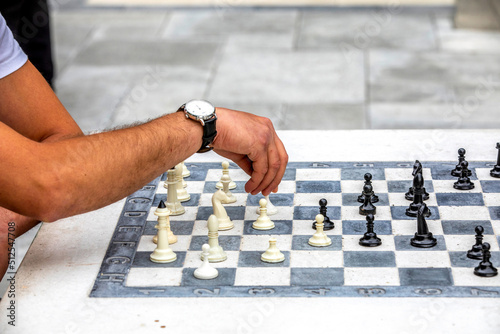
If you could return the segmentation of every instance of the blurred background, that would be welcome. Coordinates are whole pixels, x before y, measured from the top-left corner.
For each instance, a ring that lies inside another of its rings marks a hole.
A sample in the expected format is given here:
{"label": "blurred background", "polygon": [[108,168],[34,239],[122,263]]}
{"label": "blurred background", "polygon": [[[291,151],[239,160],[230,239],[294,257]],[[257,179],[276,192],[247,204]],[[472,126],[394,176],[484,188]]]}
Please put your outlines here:
{"label": "blurred background", "polygon": [[[49,0],[47,8],[42,0],[24,0],[41,5],[39,9],[17,17],[17,37],[35,36],[50,27],[54,70],[52,83],[60,99],[85,132],[93,132],[149,119],[175,111],[183,103],[194,98],[204,98],[218,106],[242,110],[269,117],[278,130],[485,128],[500,128],[499,106],[500,98],[500,0],[156,0]],[[16,239],[17,264],[19,264],[39,227]],[[6,17],[22,1],[2,0],[1,13]],[[5,279],[0,285],[0,297],[7,286]]]}
{"label": "blurred background", "polygon": [[54,0],[50,3],[57,95],[85,131],[93,131],[144,120],[174,111],[184,102],[193,98],[207,99],[216,105],[242,110],[271,118],[278,130],[318,129],[467,128],[498,128],[500,123],[497,110],[500,98],[500,0],[232,0]]}

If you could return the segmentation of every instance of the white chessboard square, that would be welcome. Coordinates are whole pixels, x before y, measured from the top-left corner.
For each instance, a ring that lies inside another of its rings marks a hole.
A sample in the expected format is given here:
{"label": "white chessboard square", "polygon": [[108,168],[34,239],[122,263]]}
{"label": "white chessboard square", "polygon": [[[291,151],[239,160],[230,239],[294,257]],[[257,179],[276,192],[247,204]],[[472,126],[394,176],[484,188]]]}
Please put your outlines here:
{"label": "white chessboard square", "polygon": [[500,194],[498,193],[483,193],[483,197],[485,206],[500,206]]}
{"label": "white chessboard square", "polygon": [[382,243],[380,246],[374,247],[366,247],[359,245],[359,241],[362,235],[342,235],[342,250],[345,251],[395,251],[395,244],[394,239],[392,235],[376,235],[381,239]]}
{"label": "white chessboard square", "polygon": [[263,254],[269,247],[269,239],[272,237],[276,238],[277,242],[277,248],[281,251],[287,251],[291,250],[292,242],[292,235],[273,235],[271,231],[269,235],[243,235],[240,247],[240,251],[261,251]]}
{"label": "white chessboard square", "polygon": [[[475,243],[475,233],[471,233],[470,235],[446,235],[444,236],[446,243],[448,251],[468,251]],[[490,251],[499,251],[498,243],[496,241],[496,236],[490,235],[483,235],[483,242],[487,242],[491,245]]]}
{"label": "white chessboard square", "polygon": [[[413,180],[414,177],[412,176],[413,168],[385,168],[385,176],[386,180]],[[432,180],[431,169],[429,168],[423,168],[422,170],[422,174],[424,178],[424,180]]]}
{"label": "white chessboard square", "polygon": [[[308,235],[312,236],[315,232],[315,231],[312,227],[313,220],[309,220],[294,220],[293,223],[293,229],[292,231],[293,235]],[[341,235],[342,233],[342,221],[338,220],[332,220],[332,222],[334,222],[335,227],[331,230],[323,231],[328,235]]]}
{"label": "white chessboard square", "polygon": [[[187,185],[186,189],[190,194],[193,193],[203,193],[204,189],[205,182],[203,181],[187,181]],[[214,191],[215,193],[215,188]]]}
{"label": "white chessboard square", "polygon": [[[342,193],[357,193],[361,194],[364,184],[364,180],[341,180],[341,189]],[[372,184],[373,190],[376,194],[383,193],[388,193],[388,189],[387,182],[383,180],[372,180]]]}
{"label": "white chessboard square", "polygon": [[[226,251],[227,257],[226,261],[218,262],[212,262],[211,265],[215,268],[234,268],[238,266],[239,251]],[[185,264],[184,262],[184,267],[189,268],[198,268],[202,264],[201,255],[201,251],[188,251],[186,255]]]}
{"label": "white chessboard square", "polygon": [[235,282],[234,286],[289,286],[290,284],[291,271],[290,268],[237,268],[236,273]]}
{"label": "white chessboard square", "polygon": [[164,187],[165,183],[164,181],[160,181],[156,189],[156,193],[159,194],[167,194],[168,192],[167,188]]}
{"label": "white chessboard square", "polygon": [[294,195],[294,206],[317,206],[319,214],[319,200],[323,198],[327,200],[327,208],[331,206],[342,206],[342,194],[340,193],[313,194],[313,193],[298,193]]}
{"label": "white chessboard square", "polygon": [[489,212],[487,207],[481,206],[440,206],[439,211],[441,220],[489,220],[490,218]]}
{"label": "white chessboard square", "polygon": [[344,285],[349,286],[399,286],[400,284],[399,273],[397,268],[344,268]]}
{"label": "white chessboard square", "polygon": [[500,275],[493,277],[479,277],[474,274],[474,268],[457,268],[453,267],[455,268],[451,268],[454,282],[455,286],[500,286]]}
{"label": "white chessboard square", "polygon": [[180,286],[182,278],[182,268],[138,268],[132,267],[129,272],[125,284],[127,286],[145,286],[149,287],[166,286]]}
{"label": "white chessboard square", "polygon": [[[277,213],[273,215],[269,215],[270,219],[274,221],[275,220],[292,220],[293,216],[294,207],[290,206],[276,206],[276,207],[278,211]],[[245,220],[253,221],[257,219],[258,218],[260,214],[257,214],[257,209],[261,207],[253,206],[246,206],[245,211],[245,217],[244,215]]]}
{"label": "white chessboard square", "polygon": [[[250,176],[246,174],[243,170],[238,168],[239,169],[229,169],[229,175],[232,181],[248,181],[250,177]],[[222,166],[221,169],[208,169],[205,181],[219,181],[222,175]],[[215,191],[215,187],[214,185],[214,189]]]}
{"label": "white chessboard square", "polygon": [[[184,206],[185,210],[184,214],[178,215],[170,215],[170,220],[185,221],[191,221],[195,220],[198,208],[199,207],[188,206]],[[147,220],[151,220],[156,221],[158,217],[154,214],[154,213],[157,208],[158,207],[151,207],[151,208],[148,215]]]}
{"label": "white chessboard square", "polygon": [[[365,216],[359,214],[359,206],[342,206],[341,209],[341,216],[342,220],[364,220]],[[378,206],[377,207],[375,203],[376,209],[376,220],[391,220],[392,218],[390,208],[389,206]]]}
{"label": "white chessboard square", "polygon": [[491,220],[491,225],[492,223],[493,230],[495,234],[500,236],[500,221],[498,220]]}
{"label": "white chessboard square", "polygon": [[[414,235],[417,230],[417,219],[415,218],[411,220],[392,220],[392,230],[394,235]],[[432,220],[426,219],[429,231],[435,235],[442,235],[443,233],[442,225],[440,220]]]}
{"label": "white chessboard square", "polygon": [[329,267],[332,268],[336,268],[343,267],[343,251],[307,251],[301,250],[299,251],[291,251],[290,258],[290,264],[292,268],[325,268]]}
{"label": "white chessboard square", "polygon": [[470,190],[463,190],[455,189],[453,186],[456,181],[454,180],[434,180],[433,183],[434,192],[437,193],[478,193],[482,192],[481,183],[477,180],[471,180],[474,184],[474,188]]}
{"label": "white chessboard square", "polygon": [[437,268],[450,267],[451,265],[449,255],[447,251],[399,251],[395,253],[396,257],[396,261],[397,267],[424,268]]}
{"label": "white chessboard square", "polygon": [[[207,221],[203,220],[198,220],[194,222],[194,225],[192,235],[201,236],[199,235],[207,236],[208,232]],[[241,220],[233,220],[234,227],[232,229],[223,231],[219,231],[219,235],[242,235],[243,233],[243,221]]]}
{"label": "white chessboard square", "polygon": [[296,169],[296,181],[308,181],[312,180],[331,181],[341,181],[341,169],[337,168],[330,168],[326,169],[318,168],[304,169]]}
{"label": "white chessboard square", "polygon": [[[389,198],[389,203],[394,206],[408,206],[413,202],[408,200],[405,197],[405,193],[390,193],[388,194]],[[429,199],[424,202],[428,205],[426,206],[437,206],[437,204],[436,195],[433,193],[429,193]],[[375,205],[376,207],[376,202]]]}
{"label": "white chessboard square", "polygon": [[[227,204],[223,203],[223,206],[245,206],[247,201],[248,195],[247,193],[236,193],[232,192],[233,196],[236,198],[236,202]],[[214,194],[212,193],[205,193],[201,194],[200,199],[199,206],[212,206],[212,198]],[[215,188],[214,191],[215,193]]]}
{"label": "white chessboard square", "polygon": [[492,167],[490,168],[475,168],[476,175],[479,180],[494,180],[498,181],[500,179],[491,176],[490,173]]}
{"label": "white chessboard square", "polygon": [[[178,235],[177,238],[177,242],[173,244],[170,244],[170,247],[174,252],[179,251],[185,251],[188,249],[191,242],[191,235]],[[137,251],[142,251],[153,252],[156,248],[157,245],[153,242],[153,235],[143,235],[140,240]]]}
{"label": "white chessboard square", "polygon": [[[296,192],[296,185],[295,181],[282,181],[278,187],[278,193],[292,193],[292,194]],[[271,196],[272,198],[272,195]]]}

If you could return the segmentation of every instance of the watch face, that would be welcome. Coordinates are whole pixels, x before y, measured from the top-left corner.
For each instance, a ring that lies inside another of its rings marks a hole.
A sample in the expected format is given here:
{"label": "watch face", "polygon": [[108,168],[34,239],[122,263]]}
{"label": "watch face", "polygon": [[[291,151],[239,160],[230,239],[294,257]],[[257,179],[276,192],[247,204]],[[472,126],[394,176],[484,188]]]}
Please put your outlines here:
{"label": "watch face", "polygon": [[212,104],[206,101],[202,100],[192,100],[188,102],[187,102],[185,106],[185,111],[194,116],[201,119],[205,119],[210,117],[214,114],[215,110],[215,109]]}

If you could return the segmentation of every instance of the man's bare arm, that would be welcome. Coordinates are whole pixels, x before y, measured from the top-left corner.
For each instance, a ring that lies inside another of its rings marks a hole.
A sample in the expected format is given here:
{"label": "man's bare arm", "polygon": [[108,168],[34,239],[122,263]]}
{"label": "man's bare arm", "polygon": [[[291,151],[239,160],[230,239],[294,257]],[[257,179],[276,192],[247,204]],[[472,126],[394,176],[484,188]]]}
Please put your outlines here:
{"label": "man's bare arm", "polygon": [[[197,151],[201,145],[202,129],[199,124],[185,118],[182,113],[174,113],[135,127],[87,136],[81,136],[49,142],[38,143],[43,137],[32,122],[58,122],[57,115],[66,113],[51,90],[41,90],[35,96],[56,111],[45,116],[36,116],[37,110],[32,91],[20,87],[19,81],[30,80],[29,85],[42,85],[29,65],[0,81],[0,92],[8,99],[0,104],[0,114],[4,116],[14,112],[25,102],[32,107],[34,116],[25,118],[21,123],[14,117],[7,117],[6,123],[0,123],[0,155],[5,158],[0,161],[0,205],[18,213],[46,221],[50,221],[99,208],[126,196]],[[269,120],[249,114],[218,108],[217,113],[219,119],[217,125],[218,135],[213,144],[217,152],[232,159],[251,175],[251,180],[247,183],[246,190],[253,193],[261,191],[265,194],[276,189],[283,175],[288,157]]]}

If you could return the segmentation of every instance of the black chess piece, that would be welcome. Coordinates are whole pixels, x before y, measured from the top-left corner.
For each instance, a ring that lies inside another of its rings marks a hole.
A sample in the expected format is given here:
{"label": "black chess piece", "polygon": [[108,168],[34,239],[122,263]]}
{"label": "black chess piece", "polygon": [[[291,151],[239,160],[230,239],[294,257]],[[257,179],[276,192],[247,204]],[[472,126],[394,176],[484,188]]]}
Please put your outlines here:
{"label": "black chess piece", "polygon": [[467,257],[472,259],[476,259],[479,260],[483,258],[483,235],[484,229],[481,225],[475,227],[476,237],[475,235],[476,242],[472,247],[467,253]]}
{"label": "black chess piece", "polygon": [[414,236],[410,241],[411,245],[415,247],[422,248],[429,248],[433,247],[437,245],[437,240],[433,236],[432,232],[429,232],[427,223],[425,219],[426,213],[429,210],[424,202],[420,207],[418,211],[417,220],[417,231]]}
{"label": "black chess piece", "polygon": [[497,143],[496,146],[497,151],[498,149],[497,161],[496,165],[494,167],[490,172],[491,177],[500,178],[500,143]]}
{"label": "black chess piece", "polygon": [[363,204],[359,207],[359,212],[361,215],[376,214],[376,207],[372,204],[371,200],[371,196],[368,195],[373,192],[373,188],[370,184],[366,184],[363,188],[363,192],[365,196]]}
{"label": "black chess piece", "polygon": [[474,274],[481,277],[493,277],[498,275],[498,271],[493,265],[490,260],[491,256],[490,249],[490,244],[485,242],[482,247],[483,247],[483,255],[482,260],[478,266],[474,268]]}
{"label": "black chess piece", "polygon": [[[405,198],[410,201],[413,201],[414,199],[414,191],[413,186],[410,186],[408,191],[409,192],[405,193]],[[420,162],[417,159],[413,167],[413,173],[415,173],[415,171],[419,169],[422,170],[422,166]],[[429,199],[429,193],[427,193],[425,187],[422,187],[423,191],[423,199],[424,201]]]}
{"label": "black chess piece", "polygon": [[[324,199],[320,199],[319,203],[320,207],[319,212],[324,216],[324,220],[323,224],[324,224],[323,230],[331,230],[335,228],[334,222],[332,222],[326,214],[327,210],[327,200],[323,198]],[[316,229],[316,221],[314,221],[311,228]]]}
{"label": "black chess piece", "polygon": [[473,181],[472,183],[468,175],[468,170],[469,172],[468,166],[468,162],[464,160],[461,164],[461,175],[458,180],[458,181],[454,183],[453,187],[456,189],[461,190],[470,190],[474,188],[475,187]]}
{"label": "black chess piece", "polygon": [[[461,163],[466,160],[465,159],[466,150],[462,148],[461,147],[458,151],[458,163],[455,168],[451,171],[451,175],[456,177],[460,177],[461,175]],[[466,176],[471,176],[472,174],[472,173],[469,169],[468,171],[468,175]]]}
{"label": "black chess piece", "polygon": [[367,231],[364,235],[359,241],[359,244],[362,246],[371,247],[375,247],[381,245],[382,243],[381,239],[377,237],[377,235],[374,231],[374,215],[369,213],[366,217],[367,222],[366,227],[367,225]]}
{"label": "black chess piece", "polygon": [[[413,201],[406,210],[406,215],[412,217],[417,217],[419,208],[424,204],[423,200],[424,192],[424,181],[422,173],[422,166],[418,159],[415,163],[414,168],[412,175],[414,176],[413,181]],[[424,214],[428,218],[431,214],[431,210],[427,209]]]}
{"label": "black chess piece", "polygon": [[[368,173],[367,172],[364,176],[365,181],[364,185],[371,185],[373,188],[372,184],[371,179],[372,181],[372,174]],[[371,202],[373,203],[377,203],[379,200],[378,196],[374,194],[374,191],[372,191],[371,198]],[[358,196],[358,197],[357,201],[360,203],[364,203],[365,194],[363,191],[362,194]]]}

